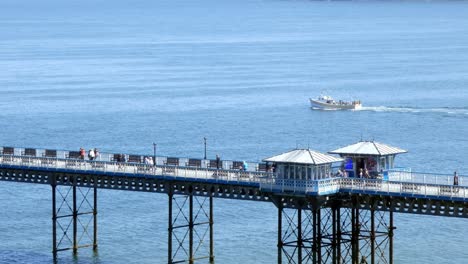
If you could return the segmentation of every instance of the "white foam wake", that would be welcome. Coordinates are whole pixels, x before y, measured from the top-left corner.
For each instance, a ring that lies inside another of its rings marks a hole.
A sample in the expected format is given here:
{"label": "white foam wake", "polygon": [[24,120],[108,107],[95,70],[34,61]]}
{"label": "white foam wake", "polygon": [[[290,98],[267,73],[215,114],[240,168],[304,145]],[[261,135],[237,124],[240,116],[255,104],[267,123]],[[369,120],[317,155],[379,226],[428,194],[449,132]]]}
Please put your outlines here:
{"label": "white foam wake", "polygon": [[359,110],[356,111],[363,111],[386,112],[390,112],[413,113],[438,113],[445,114],[464,115],[468,115],[468,108],[454,108],[448,107],[432,108],[428,108],[406,107],[394,107],[378,106],[372,107],[363,107]]}

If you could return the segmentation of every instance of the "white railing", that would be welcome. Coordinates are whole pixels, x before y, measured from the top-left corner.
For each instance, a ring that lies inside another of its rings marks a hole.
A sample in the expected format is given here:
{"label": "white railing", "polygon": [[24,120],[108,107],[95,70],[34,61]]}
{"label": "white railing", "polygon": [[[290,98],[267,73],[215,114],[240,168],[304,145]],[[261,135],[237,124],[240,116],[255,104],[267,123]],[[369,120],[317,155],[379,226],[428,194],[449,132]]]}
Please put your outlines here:
{"label": "white railing", "polygon": [[341,178],[340,187],[342,191],[374,193],[403,196],[439,197],[440,198],[455,198],[468,199],[468,187],[464,186],[437,185],[433,184],[402,182],[397,182],[377,180],[358,179],[350,178]]}
{"label": "white railing", "polygon": [[464,186],[437,185],[433,184],[402,182],[398,182],[386,181],[375,179],[343,178],[334,178],[312,181],[290,180],[270,178],[263,178],[260,183],[260,188],[265,191],[279,192],[306,193],[320,195],[324,195],[336,193],[344,191],[354,193],[372,193],[385,195],[408,196],[433,197],[453,199],[453,198],[468,199],[468,187]]}
{"label": "white railing", "polygon": [[[79,156],[79,150],[72,151],[70,150],[45,149],[37,148],[3,147],[0,146],[0,155],[8,156],[39,157],[63,159],[72,159],[89,160],[88,151],[85,151],[85,155],[82,157]],[[99,156],[95,158],[95,161],[111,162],[115,162],[117,157],[120,156],[124,158],[127,162],[140,163],[144,163],[145,157],[154,157],[154,153],[143,155],[139,154],[119,153],[99,152]],[[177,159],[177,166],[188,166],[190,161],[193,160],[199,163],[198,167],[207,168],[216,168],[210,162],[215,161],[208,159],[201,159],[185,157],[173,157]],[[240,170],[238,162],[244,163],[244,161],[220,160],[219,165],[219,169],[232,170]],[[266,163],[256,162],[252,162],[245,162],[247,166],[246,171],[253,171],[251,172],[259,171],[262,166],[264,171]],[[170,157],[164,156],[155,156],[156,165],[165,165]],[[135,161],[136,159],[140,161]]]}
{"label": "white railing", "polygon": [[192,180],[202,179],[230,183],[249,183],[258,184],[262,190],[279,192],[308,193],[319,195],[333,194],[341,191],[375,193],[381,194],[407,196],[414,196],[468,199],[468,187],[463,177],[459,177],[459,185],[454,186],[449,175],[419,173],[411,172],[403,175],[399,172],[401,177],[391,176],[389,180],[353,178],[331,178],[319,180],[293,180],[277,178],[273,173],[235,170],[213,169],[207,168],[161,165],[155,166],[137,163],[114,162],[56,158],[9,155],[0,155],[0,165],[5,166],[18,166],[30,168],[65,169],[78,172],[101,171],[107,174],[118,173],[134,174],[136,178],[141,175]]}
{"label": "white railing", "polygon": [[106,172],[106,174],[119,173],[135,174],[135,176],[142,175],[146,175],[168,177],[176,177],[180,179],[200,179],[243,183],[259,183],[259,179],[263,177],[271,177],[273,173],[263,172],[233,170],[229,170],[181,166],[159,165],[155,166],[138,163],[115,162],[99,161],[94,161],[75,159],[52,158],[40,157],[33,157],[9,155],[0,155],[0,165],[17,166],[32,168],[65,169],[78,172],[89,171],[99,171]]}
{"label": "white railing", "polygon": [[[443,174],[429,173],[406,171],[395,170],[391,170],[387,173],[389,173],[389,181],[407,182],[428,184],[443,185],[454,185],[454,174]],[[468,186],[468,177],[464,176],[458,175],[458,186]]]}

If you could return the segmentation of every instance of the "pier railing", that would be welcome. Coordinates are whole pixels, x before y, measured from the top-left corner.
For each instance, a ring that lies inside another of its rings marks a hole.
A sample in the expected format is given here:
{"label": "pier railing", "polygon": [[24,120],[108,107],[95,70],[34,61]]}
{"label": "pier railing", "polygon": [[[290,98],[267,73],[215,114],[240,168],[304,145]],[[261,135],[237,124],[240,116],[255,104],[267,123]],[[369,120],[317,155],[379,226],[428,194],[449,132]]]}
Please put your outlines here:
{"label": "pier railing", "polygon": [[[207,166],[183,166],[183,162],[178,161],[177,165],[164,165],[160,163],[156,165],[145,164],[140,162],[121,162],[111,161],[111,156],[107,155],[105,160],[91,160],[71,158],[66,158],[66,152],[50,151],[34,152],[33,154],[26,149],[14,149],[14,150],[2,148],[2,154],[0,154],[0,165],[5,166],[18,166],[26,168],[61,169],[74,172],[103,174],[107,175],[118,174],[124,174],[134,177],[145,177],[149,176],[196,181],[200,180],[230,184],[252,184],[265,191],[288,193],[323,195],[340,192],[365,193],[406,196],[437,197],[447,199],[468,199],[468,179],[464,176],[459,176],[458,185],[453,184],[453,175],[413,172],[409,170],[398,170],[389,171],[389,180],[354,178],[332,178],[317,180],[295,180],[278,178],[274,173],[250,170],[211,168]],[[157,157],[161,160],[169,158]],[[49,158],[48,155],[55,155]]]}
{"label": "pier railing", "polygon": [[166,165],[152,165],[139,163],[123,162],[97,161],[74,159],[39,157],[8,155],[0,155],[0,164],[10,166],[19,166],[23,168],[63,169],[73,172],[89,172],[109,174],[122,174],[133,175],[134,177],[151,176],[167,178],[175,178],[179,180],[208,180],[216,182],[243,183],[251,183],[258,184],[260,178],[271,177],[272,173],[268,172],[246,171],[231,169],[232,170],[195,167]]}
{"label": "pier railing", "polygon": [[442,199],[463,199],[468,200],[468,186],[421,183],[423,182],[409,182],[387,181],[376,179],[344,178],[334,178],[312,181],[290,180],[270,178],[261,179],[260,188],[265,191],[285,193],[289,193],[323,195],[341,192],[357,193],[380,194],[385,195],[406,197],[404,196],[432,197]]}
{"label": "pier railing", "polygon": [[[9,156],[33,157],[37,158],[41,157],[55,159],[75,159],[85,161],[91,161],[88,157],[89,150],[85,150],[85,155],[81,158],[79,155],[79,150],[71,151],[73,150],[47,149],[37,148],[7,147],[0,147],[0,155]],[[208,168],[212,169],[217,167],[213,164],[214,159],[205,159],[189,157],[181,157],[155,156],[155,164],[163,166],[170,162],[172,166]],[[112,153],[99,151],[99,156],[92,161],[113,162],[117,162],[117,158],[119,155],[124,158],[125,163],[145,164],[145,157],[149,157],[153,158],[155,154],[145,154],[147,155],[117,152]],[[229,170],[241,170],[241,164],[246,163],[247,167],[244,171],[266,171],[266,164],[261,162],[226,160],[220,160],[219,167],[220,169]],[[193,160],[193,166],[190,164]]]}
{"label": "pier railing", "polygon": [[[409,169],[394,169],[388,171],[389,179],[390,181],[413,182],[432,184],[439,185],[454,185],[454,175],[452,174],[425,173],[423,172],[414,172]],[[466,176],[458,175],[458,186],[468,186],[468,180]]]}

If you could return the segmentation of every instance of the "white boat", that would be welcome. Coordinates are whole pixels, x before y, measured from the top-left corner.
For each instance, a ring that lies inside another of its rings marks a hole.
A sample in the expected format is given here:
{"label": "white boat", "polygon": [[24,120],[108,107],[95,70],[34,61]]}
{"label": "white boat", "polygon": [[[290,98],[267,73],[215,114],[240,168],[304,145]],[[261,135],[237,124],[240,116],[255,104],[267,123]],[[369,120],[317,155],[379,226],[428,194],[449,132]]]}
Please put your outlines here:
{"label": "white boat", "polygon": [[357,110],[362,108],[362,106],[361,101],[345,101],[341,100],[337,101],[332,98],[333,97],[327,96],[322,95],[316,99],[309,98],[311,103],[312,107],[316,109],[335,110]]}

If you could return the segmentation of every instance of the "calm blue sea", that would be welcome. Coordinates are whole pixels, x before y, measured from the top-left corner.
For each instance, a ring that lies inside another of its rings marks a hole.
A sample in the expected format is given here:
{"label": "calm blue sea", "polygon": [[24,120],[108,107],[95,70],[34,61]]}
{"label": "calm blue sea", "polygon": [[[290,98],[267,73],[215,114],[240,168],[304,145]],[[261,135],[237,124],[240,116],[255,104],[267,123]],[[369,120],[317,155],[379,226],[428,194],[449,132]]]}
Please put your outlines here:
{"label": "calm blue sea", "polygon": [[[222,158],[255,161],[300,146],[324,152],[364,139],[371,139],[410,150],[397,158],[397,165],[411,167],[419,171],[468,174],[468,1],[358,1],[256,0],[184,0],[52,1],[1,0],[0,6],[0,145],[69,149],[97,147],[108,152],[152,153],[152,142],[157,142],[160,155],[203,157],[203,137],[207,137],[208,157],[214,157],[218,153]],[[90,249],[81,249],[75,259],[69,251],[59,254],[61,263],[167,263],[167,195],[111,191],[99,191],[99,253],[94,257]],[[51,189],[47,186],[0,182],[0,263],[51,263]],[[215,204],[215,252],[217,263],[276,263],[276,211],[273,204],[216,199]],[[395,263],[468,263],[468,220],[396,214]],[[344,99],[360,99],[366,107],[361,111],[312,111],[307,99],[325,93]]]}

